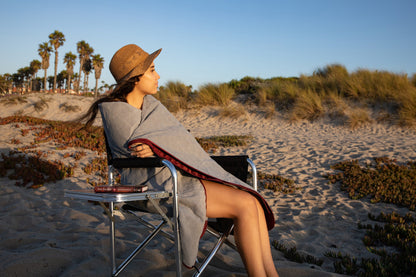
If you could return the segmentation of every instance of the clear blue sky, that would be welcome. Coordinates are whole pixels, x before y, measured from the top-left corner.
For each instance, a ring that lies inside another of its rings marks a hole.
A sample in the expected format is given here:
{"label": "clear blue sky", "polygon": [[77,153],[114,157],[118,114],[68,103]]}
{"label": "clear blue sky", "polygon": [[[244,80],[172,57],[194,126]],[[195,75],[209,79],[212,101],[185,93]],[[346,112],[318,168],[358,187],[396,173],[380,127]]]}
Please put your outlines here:
{"label": "clear blue sky", "polygon": [[[205,83],[226,82],[246,76],[266,78],[280,76],[286,77],[312,74],[314,70],[335,63],[342,64],[351,72],[361,68],[373,70],[385,70],[396,73],[406,73],[410,76],[416,73],[416,1],[412,0],[257,0],[191,0],[187,1],[173,0],[148,1],[68,0],[39,0],[21,1],[0,0],[1,7],[0,12],[1,37],[0,50],[0,74],[15,73],[18,69],[29,65],[33,59],[41,60],[37,52],[39,44],[48,41],[48,35],[58,29],[65,35],[66,42],[59,50],[59,60],[58,71],[64,70],[63,60],[64,54],[70,51],[76,54],[76,42],[84,40],[94,48],[94,54],[101,54],[105,60],[102,80],[109,84],[115,83],[108,69],[109,61],[116,50],[125,44],[136,43],[148,52],[163,48],[161,55],[156,60],[156,66],[161,78],[161,85],[170,80],[177,80],[196,88]],[[53,65],[54,57],[52,53],[48,75],[53,75]],[[74,71],[78,72],[79,64],[77,60]],[[90,88],[94,84],[90,75]],[[44,76],[42,71],[37,76]]]}

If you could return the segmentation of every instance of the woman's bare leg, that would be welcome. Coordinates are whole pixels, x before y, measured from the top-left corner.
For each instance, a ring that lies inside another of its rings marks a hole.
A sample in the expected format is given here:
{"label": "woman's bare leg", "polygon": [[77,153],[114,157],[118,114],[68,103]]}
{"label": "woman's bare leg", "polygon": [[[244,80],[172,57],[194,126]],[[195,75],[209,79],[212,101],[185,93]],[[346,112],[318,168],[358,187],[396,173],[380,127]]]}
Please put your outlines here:
{"label": "woman's bare leg", "polygon": [[243,261],[246,267],[249,276],[278,276],[272,260],[269,240],[267,228],[262,208],[255,197],[246,192],[213,182],[203,181],[207,196],[207,216],[213,218],[219,217],[226,218],[232,218],[234,221],[234,231],[236,243]]}
{"label": "woman's bare leg", "polygon": [[259,215],[259,223],[260,236],[262,248],[263,258],[263,262],[264,266],[267,276],[278,276],[274,263],[271,251],[270,241],[269,239],[269,235],[263,209],[261,205],[258,201],[256,201],[258,213]]}

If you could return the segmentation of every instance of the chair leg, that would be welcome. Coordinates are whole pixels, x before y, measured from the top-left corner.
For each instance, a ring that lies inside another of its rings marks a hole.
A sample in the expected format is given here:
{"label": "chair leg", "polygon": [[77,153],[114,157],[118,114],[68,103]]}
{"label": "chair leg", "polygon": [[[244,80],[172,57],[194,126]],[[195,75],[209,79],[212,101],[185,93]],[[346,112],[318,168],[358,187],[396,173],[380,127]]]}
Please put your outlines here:
{"label": "chair leg", "polygon": [[151,234],[149,234],[137,248],[123,261],[117,269],[113,271],[113,276],[115,277],[119,275],[125,268],[134,258],[137,254],[139,254],[147,245],[161,230],[161,228],[167,223],[164,221],[162,221]]}
{"label": "chair leg", "polygon": [[113,202],[109,202],[109,211],[110,229],[110,252],[111,250],[110,254],[112,266],[112,272],[115,272],[116,268],[115,251],[115,230],[114,211],[114,204]]}
{"label": "chair leg", "polygon": [[182,263],[181,244],[179,230],[179,213],[178,215],[179,207],[178,184],[178,180],[177,176],[176,169],[172,163],[166,160],[161,161],[170,171],[172,176],[173,182],[173,217],[174,223],[175,249],[175,256],[176,272],[176,276],[178,277],[182,276]]}
{"label": "chair leg", "polygon": [[[214,235],[218,238],[217,242],[213,248],[206,257],[202,264],[198,267],[194,267],[196,268],[196,272],[194,273],[193,277],[197,277],[201,275],[204,271],[213,258],[219,250],[223,244],[228,242],[228,237],[232,231],[234,226],[231,226],[229,230],[227,232],[223,233],[220,235],[212,233]],[[207,231],[212,232],[208,228]],[[231,247],[235,249],[234,245]]]}

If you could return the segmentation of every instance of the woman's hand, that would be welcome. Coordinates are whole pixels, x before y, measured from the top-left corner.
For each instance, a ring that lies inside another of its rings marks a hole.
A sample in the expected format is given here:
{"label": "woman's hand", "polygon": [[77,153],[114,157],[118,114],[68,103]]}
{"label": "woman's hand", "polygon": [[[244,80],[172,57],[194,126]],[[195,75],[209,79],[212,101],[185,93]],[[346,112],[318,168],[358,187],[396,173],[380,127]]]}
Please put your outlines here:
{"label": "woman's hand", "polygon": [[134,156],[141,158],[145,158],[154,156],[154,154],[152,150],[148,145],[140,143],[136,144],[134,144],[129,147],[130,152],[131,150],[131,155]]}

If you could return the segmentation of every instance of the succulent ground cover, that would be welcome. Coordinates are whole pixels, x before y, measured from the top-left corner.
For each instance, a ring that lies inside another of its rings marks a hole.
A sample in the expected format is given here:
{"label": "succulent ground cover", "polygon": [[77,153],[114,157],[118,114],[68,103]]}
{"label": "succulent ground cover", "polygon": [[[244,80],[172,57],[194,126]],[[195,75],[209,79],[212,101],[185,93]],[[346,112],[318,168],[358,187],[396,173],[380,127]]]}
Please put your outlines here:
{"label": "succulent ground cover", "polygon": [[[404,216],[395,213],[375,215],[369,214],[371,220],[378,222],[374,225],[369,224],[365,225],[359,223],[358,227],[367,231],[363,241],[369,251],[379,256],[379,259],[364,259],[358,260],[354,257],[340,253],[329,252],[324,255],[334,259],[334,268],[336,272],[356,276],[416,276],[416,219],[410,212]],[[372,203],[384,202],[406,207],[411,211],[415,211],[416,197],[416,161],[399,164],[396,160],[384,157],[374,158],[374,163],[361,166],[356,160],[343,162],[336,164],[332,168],[340,171],[327,176],[331,183],[340,183],[342,190],[347,191],[350,197],[354,199],[369,197]]]}
{"label": "succulent ground cover", "polygon": [[[48,153],[32,150],[43,143],[54,143],[56,150],[64,150],[68,148],[85,149],[97,152],[97,156],[84,167],[82,169],[87,175],[95,175],[101,177],[102,181],[98,182],[87,179],[86,181],[92,185],[102,184],[106,181],[107,167],[107,161],[105,153],[105,144],[103,130],[101,127],[95,127],[88,130],[83,129],[84,125],[79,123],[47,120],[26,116],[12,116],[4,118],[0,118],[0,125],[13,124],[15,128],[19,128],[23,137],[33,130],[34,140],[30,145],[18,147],[19,153],[11,151],[8,155],[3,154],[0,163],[1,167],[0,176],[9,176],[9,178],[25,180],[23,181],[17,181],[16,184],[27,186],[31,188],[36,188],[41,186],[46,182],[53,182],[57,181],[59,175],[63,178],[72,176],[75,168],[78,164],[68,165],[61,161],[50,161],[47,159]],[[216,136],[205,138],[197,138],[197,140],[205,151],[213,153],[220,147],[236,147],[248,145],[254,138],[250,136],[238,136],[228,135],[226,136]],[[294,185],[292,181],[276,175],[265,174],[259,173],[259,181],[264,184],[264,187],[275,191],[290,192],[294,191]],[[87,154],[83,150],[78,150],[71,153],[64,153],[63,159],[71,157],[77,161]],[[12,138],[11,143],[18,145],[22,142],[18,139]],[[37,168],[42,168],[41,172],[36,171]]]}

